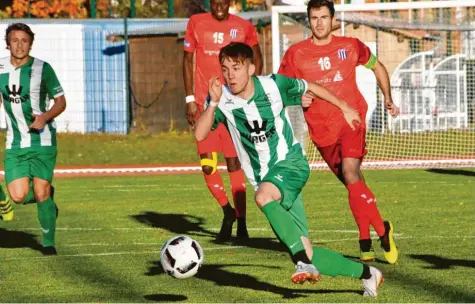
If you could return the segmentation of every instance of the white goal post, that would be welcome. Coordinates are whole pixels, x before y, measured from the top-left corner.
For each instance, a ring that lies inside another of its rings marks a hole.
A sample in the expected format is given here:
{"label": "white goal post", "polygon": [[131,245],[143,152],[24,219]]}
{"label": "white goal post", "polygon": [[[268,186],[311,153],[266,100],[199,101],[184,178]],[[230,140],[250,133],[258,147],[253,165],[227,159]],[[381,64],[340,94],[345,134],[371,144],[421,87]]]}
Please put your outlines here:
{"label": "white goal post", "polygon": [[[470,0],[432,1],[355,4],[335,4],[338,29],[334,29],[334,34],[356,37],[365,43],[387,68],[390,76],[393,101],[401,108],[401,115],[394,120],[385,112],[382,97],[372,72],[361,67],[357,68],[358,85],[368,103],[367,126],[367,145],[368,153],[362,165],[367,168],[428,168],[451,167],[475,167],[475,2]],[[282,56],[289,46],[310,36],[306,5],[272,6],[272,63],[274,73],[278,71]],[[306,149],[312,169],[325,169],[326,167],[314,145],[308,138],[307,129],[301,108],[290,108],[289,114],[297,136]],[[304,1],[294,1],[300,4]]]}

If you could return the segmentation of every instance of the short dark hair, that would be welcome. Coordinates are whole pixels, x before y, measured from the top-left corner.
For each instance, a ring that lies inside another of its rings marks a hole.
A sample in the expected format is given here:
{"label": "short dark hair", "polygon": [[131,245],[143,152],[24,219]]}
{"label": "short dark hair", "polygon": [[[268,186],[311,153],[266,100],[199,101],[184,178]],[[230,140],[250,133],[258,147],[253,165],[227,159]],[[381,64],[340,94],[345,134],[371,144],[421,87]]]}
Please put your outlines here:
{"label": "short dark hair", "polygon": [[329,9],[331,17],[334,17],[335,13],[334,2],[331,0],[310,0],[307,5],[307,14],[309,19],[310,17],[310,11],[313,9],[318,9],[322,7],[326,7]]}
{"label": "short dark hair", "polygon": [[238,42],[233,42],[224,47],[220,50],[219,59],[221,64],[226,59],[231,59],[238,62],[242,63],[246,60],[250,60],[251,63],[253,63],[253,56],[254,56],[252,48],[248,45],[244,43]]}
{"label": "short dark hair", "polygon": [[26,33],[30,36],[31,40],[31,43],[33,43],[35,34],[33,32],[29,26],[23,23],[13,23],[7,27],[6,32],[5,38],[7,46],[9,45],[8,38],[9,34],[13,31],[22,31]]}

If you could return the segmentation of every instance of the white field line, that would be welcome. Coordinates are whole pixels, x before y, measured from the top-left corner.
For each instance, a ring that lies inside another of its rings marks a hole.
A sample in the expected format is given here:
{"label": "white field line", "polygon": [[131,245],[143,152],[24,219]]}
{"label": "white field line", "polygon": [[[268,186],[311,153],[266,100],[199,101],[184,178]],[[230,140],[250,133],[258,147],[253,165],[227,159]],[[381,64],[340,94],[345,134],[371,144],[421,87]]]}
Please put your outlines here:
{"label": "white field line", "polygon": [[[108,246],[161,246],[161,243],[157,242],[148,242],[144,243],[138,242],[140,243],[101,243],[67,244],[62,244],[61,247],[86,247],[93,246],[91,247]],[[327,240],[323,239],[313,240],[312,243],[316,244],[333,242],[348,241],[358,240],[357,236],[352,238],[329,239]],[[471,239],[475,238],[475,236],[424,236],[423,238],[432,238],[441,239],[450,238],[461,239],[459,238],[466,239]],[[414,236],[397,236],[396,240],[419,238]],[[247,246],[229,246],[223,249],[240,248],[244,248]],[[373,240],[377,240],[377,238],[373,238]]]}
{"label": "white field line", "polygon": [[[91,186],[69,186],[65,185],[60,187],[61,190],[67,189],[71,189],[85,191],[89,192],[100,191],[104,191],[104,189],[108,189],[120,191],[145,191],[142,188],[150,189],[150,191],[156,191],[155,187],[163,187],[163,184],[140,184],[132,185],[119,184],[115,185],[102,185],[97,188],[91,188]],[[451,183],[444,181],[378,181],[372,182],[372,184],[389,184],[393,185],[394,183],[401,184],[417,185],[422,184],[422,185],[429,184],[433,185],[434,184],[452,186],[464,185],[462,184],[467,183],[475,182],[475,180],[467,179],[466,181],[457,183]],[[314,185],[322,185],[337,186],[341,186],[341,183],[337,181],[333,182],[323,182],[309,181],[305,186]],[[183,186],[166,185],[166,190],[183,190]],[[187,189],[200,189],[206,186],[201,186],[187,186]]]}
{"label": "white field line", "polygon": [[[160,250],[154,250],[150,251],[128,251],[118,252],[96,253],[90,253],[68,254],[62,254],[55,256],[49,256],[27,257],[22,257],[8,258],[3,260],[24,260],[37,259],[56,258],[60,258],[64,257],[69,258],[69,257],[73,258],[80,257],[97,257],[125,255],[141,255],[156,254],[160,254]],[[222,247],[217,247],[203,248],[204,251],[212,251],[220,250],[239,249],[244,247],[242,246],[224,246]]]}
{"label": "white field line", "polygon": [[[100,228],[94,228],[72,227],[57,227],[56,230],[59,231],[106,231],[110,230],[115,231],[130,231],[159,230],[162,228],[156,227],[122,227]],[[343,233],[356,234],[360,232],[357,230],[314,230],[310,229],[309,232],[316,233]],[[247,228],[248,231],[260,231],[265,232],[272,230],[269,228]],[[35,231],[41,230],[41,228],[16,228],[16,230]],[[209,231],[219,231],[221,228],[210,228]],[[393,236],[399,236],[404,235],[401,233],[394,233]],[[371,234],[376,236],[376,233],[372,231]],[[189,231],[192,232],[200,232],[198,231]]]}
{"label": "white field line", "polygon": [[[5,261],[12,260],[32,260],[54,258],[70,258],[93,257],[104,257],[124,255],[142,255],[159,254],[161,250],[152,250],[148,251],[125,251],[101,253],[90,253],[68,254],[61,254],[57,256],[49,256],[27,257],[17,257],[4,259]],[[439,239],[474,239],[475,236],[425,236],[421,237],[411,236],[402,236],[397,238],[398,240],[405,239],[428,239],[432,238]],[[102,243],[90,243],[92,244],[75,244],[63,245],[60,247],[78,247],[99,246],[99,244],[103,246],[116,246],[120,244]],[[233,250],[247,248],[246,246],[225,246],[221,247],[213,247],[203,248],[204,251],[229,250]],[[357,240],[359,238],[342,238],[338,239],[333,239],[313,241],[314,244]],[[145,245],[143,244],[149,245],[148,243],[134,243],[132,244],[121,244],[122,245],[127,246],[140,244]],[[154,243],[149,243],[152,245],[158,245]]]}

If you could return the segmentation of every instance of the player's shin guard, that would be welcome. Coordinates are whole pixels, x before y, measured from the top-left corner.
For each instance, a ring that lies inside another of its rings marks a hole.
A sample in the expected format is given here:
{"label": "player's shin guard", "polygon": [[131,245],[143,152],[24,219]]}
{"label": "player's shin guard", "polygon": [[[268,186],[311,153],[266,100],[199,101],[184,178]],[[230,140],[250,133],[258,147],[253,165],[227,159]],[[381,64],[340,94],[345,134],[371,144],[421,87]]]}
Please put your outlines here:
{"label": "player's shin guard", "polygon": [[360,278],[363,273],[363,264],[350,260],[339,254],[330,250],[321,248],[313,247],[312,264],[318,269],[321,274],[335,277],[338,276],[343,276],[356,278]]}
{"label": "player's shin guard", "polygon": [[56,217],[56,206],[52,198],[48,198],[48,199],[42,202],[37,202],[38,219],[40,223],[43,234],[43,247],[55,246]]}
{"label": "player's shin guard", "polygon": [[371,224],[379,236],[383,236],[385,231],[384,224],[377,207],[375,197],[371,190],[366,186],[362,179],[357,182],[347,186],[349,197],[349,204],[360,232],[360,239],[370,239],[369,228]]}
{"label": "player's shin guard", "polygon": [[239,170],[229,173],[231,184],[232,195],[233,195],[234,206],[236,210],[236,214],[237,218],[246,216],[246,188],[244,174],[241,168]]}
{"label": "player's shin guard", "polygon": [[228,204],[229,200],[225,191],[222,179],[219,172],[217,171],[209,175],[205,174],[204,173],[204,177],[207,185],[211,193],[222,207]]}
{"label": "player's shin guard", "polygon": [[277,201],[273,201],[263,206],[262,211],[265,215],[276,235],[286,246],[289,250],[293,256],[300,251],[304,251],[305,249],[304,245],[301,239],[301,233],[289,212],[282,207]]}

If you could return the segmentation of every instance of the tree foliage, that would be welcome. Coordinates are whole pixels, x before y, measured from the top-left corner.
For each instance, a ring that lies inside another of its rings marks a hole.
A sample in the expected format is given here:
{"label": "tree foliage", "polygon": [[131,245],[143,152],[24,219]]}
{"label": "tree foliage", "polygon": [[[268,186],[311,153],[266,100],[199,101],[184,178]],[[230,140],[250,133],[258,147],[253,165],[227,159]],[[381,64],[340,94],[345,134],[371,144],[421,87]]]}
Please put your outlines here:
{"label": "tree foliage", "polygon": [[[88,18],[90,15],[90,4],[91,0],[30,0],[30,15],[34,18]],[[131,17],[130,0],[96,0],[96,16],[99,18],[114,18]],[[168,15],[168,0],[135,0],[136,4],[136,18],[166,18]],[[204,12],[204,0],[174,0],[174,17],[188,17],[197,13]],[[28,0],[12,0],[12,4],[5,9],[5,11],[0,11],[0,18],[6,18],[10,17],[19,18],[23,18],[28,16]],[[248,9],[261,4],[266,0],[247,0]],[[232,4],[240,7],[241,0],[232,0]]]}
{"label": "tree foliage", "polygon": [[[88,18],[88,13],[85,6],[86,0],[30,0],[30,16],[37,18]],[[28,17],[28,0],[13,0],[13,4],[5,9],[6,13],[12,17]]]}

